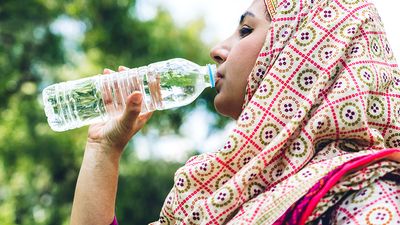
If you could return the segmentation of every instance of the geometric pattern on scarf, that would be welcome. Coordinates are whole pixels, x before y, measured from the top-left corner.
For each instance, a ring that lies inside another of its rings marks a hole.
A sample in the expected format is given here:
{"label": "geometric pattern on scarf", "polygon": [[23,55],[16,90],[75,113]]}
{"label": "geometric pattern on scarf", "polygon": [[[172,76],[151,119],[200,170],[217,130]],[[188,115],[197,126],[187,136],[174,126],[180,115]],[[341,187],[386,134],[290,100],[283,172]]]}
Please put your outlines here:
{"label": "geometric pattern on scarf", "polygon": [[[342,168],[338,168],[332,171],[309,190],[307,194],[288,210],[274,225],[297,225],[303,222],[307,224],[331,224],[339,218],[334,218],[332,212],[337,210],[343,202],[349,196],[365,196],[365,188],[374,186],[375,183],[385,180],[388,180],[388,175],[395,177],[398,179],[400,178],[395,176],[395,172],[398,171],[399,163],[390,161],[380,161],[361,169],[347,174],[326,193],[323,198],[319,200],[318,204],[310,216],[305,215],[305,212],[312,202],[314,197],[319,194],[324,186],[329,185],[330,181],[335,174],[340,173],[340,169],[342,169],[349,164],[341,165]],[[383,207],[400,205],[400,200],[392,199],[398,203],[392,202],[388,204],[383,204],[382,199],[371,198],[368,194],[368,202],[372,203],[375,202],[374,207]],[[358,207],[356,211],[352,208],[355,213],[362,214],[366,207]],[[361,198],[364,200],[356,202],[358,203],[367,204],[367,198]],[[398,196],[392,196],[396,194],[396,191],[387,194],[391,196],[398,199]],[[366,223],[358,220],[357,220],[361,225]],[[398,214],[397,212],[392,212],[393,215]],[[302,221],[304,216],[307,221]],[[398,185],[398,189],[400,189],[400,183]],[[346,203],[345,205],[351,206],[350,204]]]}
{"label": "geometric pattern on scarf", "polygon": [[[398,181],[378,180],[357,192],[350,194],[343,199],[325,219],[332,225],[347,224],[360,224],[373,225],[377,224],[382,225],[395,225],[400,224],[400,185]],[[317,224],[323,224],[323,219]]]}
{"label": "geometric pattern on scarf", "polygon": [[[397,218],[400,218],[400,201],[399,196],[400,184],[400,180],[392,185],[394,192],[391,187],[384,191],[378,191],[380,186],[386,182],[384,177],[394,171],[398,170],[399,166],[399,163],[390,161],[383,161],[371,165],[353,173],[350,173],[334,186],[321,200],[316,207],[314,211],[307,221],[308,222],[315,220],[321,217],[324,213],[329,212],[332,207],[335,211],[344,212],[344,206],[348,207],[346,211],[361,214],[368,205],[367,202],[370,202],[373,208],[379,208],[382,206],[378,203],[383,200],[387,201],[384,197],[394,198],[393,200],[387,203],[385,208],[389,207],[395,209],[391,212],[392,216],[397,214]],[[373,190],[374,195],[367,195],[368,190]],[[333,216],[340,220],[337,213]],[[366,223],[361,220],[357,220],[361,224]],[[348,198],[353,199],[349,202],[346,202]],[[363,203],[364,207],[360,207]],[[365,215],[369,215],[368,211]],[[328,215],[326,219],[330,219]]]}
{"label": "geometric pattern on scarf", "polygon": [[[373,4],[363,0],[279,0],[268,1],[275,11],[271,12],[272,22],[264,45],[249,77],[244,106],[235,128],[230,132],[223,147],[214,153],[208,153],[193,157],[175,173],[174,186],[166,199],[158,221],[153,224],[272,224],[309,191],[319,180],[340,166],[358,157],[366,156],[400,147],[400,73],[386,36],[382,22]],[[400,162],[400,152],[390,157]]]}

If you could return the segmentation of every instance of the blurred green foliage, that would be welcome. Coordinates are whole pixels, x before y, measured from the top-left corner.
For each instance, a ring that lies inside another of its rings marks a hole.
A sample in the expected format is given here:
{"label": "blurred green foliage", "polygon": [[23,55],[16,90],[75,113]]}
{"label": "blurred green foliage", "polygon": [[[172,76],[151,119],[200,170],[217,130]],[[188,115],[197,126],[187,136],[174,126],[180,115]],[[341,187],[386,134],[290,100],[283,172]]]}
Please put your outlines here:
{"label": "blurred green foliage", "polygon": [[[1,0],[0,5],[0,171],[0,224],[5,225],[21,224],[25,225],[40,224],[68,224],[75,185],[83,154],[87,132],[87,127],[62,133],[56,133],[49,129],[40,101],[40,92],[47,84],[101,73],[103,68],[115,69],[120,65],[134,67],[169,58],[182,57],[202,64],[209,63],[208,48],[199,38],[204,25],[201,19],[193,22],[184,27],[176,27],[168,11],[160,10],[154,19],[142,21],[137,18],[135,0]],[[117,202],[117,215],[124,224],[144,224],[156,220],[164,199],[173,182],[173,175],[179,164],[162,161],[141,161],[127,152],[122,160],[120,182]],[[144,131],[154,128],[158,130],[160,135],[177,132],[184,118],[196,107],[196,102],[187,107],[156,113]],[[68,23],[78,24],[81,30],[78,37],[68,37],[63,32],[68,29]],[[209,110],[213,111],[212,101],[213,95],[212,91],[208,91],[201,95]],[[226,119],[219,119],[215,126],[216,130],[225,123]]]}

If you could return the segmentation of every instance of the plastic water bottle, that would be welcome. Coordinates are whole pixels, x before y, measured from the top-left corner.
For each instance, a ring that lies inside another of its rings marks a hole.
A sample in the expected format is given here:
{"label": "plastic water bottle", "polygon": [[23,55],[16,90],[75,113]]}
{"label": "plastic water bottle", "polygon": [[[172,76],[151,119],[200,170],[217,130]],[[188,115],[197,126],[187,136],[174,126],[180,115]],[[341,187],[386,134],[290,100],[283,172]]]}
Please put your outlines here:
{"label": "plastic water bottle", "polygon": [[72,129],[95,123],[107,121],[111,118],[121,114],[124,109],[127,96],[136,91],[140,91],[143,97],[142,106],[142,113],[157,110],[163,110],[186,105],[194,101],[206,87],[214,87],[214,76],[216,69],[215,65],[200,66],[190,61],[183,59],[177,58],[150,64],[150,65],[105,75],[99,75],[87,78],[55,84],[44,89],[42,93],[45,111],[50,127],[55,131],[63,131]]}

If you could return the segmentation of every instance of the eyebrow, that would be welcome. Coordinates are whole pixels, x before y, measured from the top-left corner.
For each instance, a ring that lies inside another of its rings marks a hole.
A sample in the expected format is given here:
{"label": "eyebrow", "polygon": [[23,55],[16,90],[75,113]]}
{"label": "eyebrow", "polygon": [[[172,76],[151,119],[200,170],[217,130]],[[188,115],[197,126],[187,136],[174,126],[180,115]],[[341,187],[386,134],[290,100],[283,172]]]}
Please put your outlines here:
{"label": "eyebrow", "polygon": [[245,13],[241,15],[239,25],[242,25],[244,20],[247,16],[255,17],[255,16],[252,12],[246,11]]}

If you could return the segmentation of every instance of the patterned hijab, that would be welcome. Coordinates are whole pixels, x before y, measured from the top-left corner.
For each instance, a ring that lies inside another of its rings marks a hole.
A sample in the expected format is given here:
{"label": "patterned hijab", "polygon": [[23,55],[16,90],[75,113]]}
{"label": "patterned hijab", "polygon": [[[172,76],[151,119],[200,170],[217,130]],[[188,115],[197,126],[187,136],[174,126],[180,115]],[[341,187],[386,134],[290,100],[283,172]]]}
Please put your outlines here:
{"label": "patterned hijab", "polygon": [[[272,22],[265,42],[250,76],[245,99],[244,110],[222,148],[215,153],[207,153],[192,158],[175,173],[175,184],[164,204],[158,224],[276,224],[282,216],[317,184],[327,176],[334,176],[346,164],[363,161],[350,168],[355,171],[379,160],[388,159],[400,161],[400,152],[396,148],[400,147],[400,73],[380,19],[374,6],[365,0],[265,0]],[[388,161],[387,173],[398,168],[398,164]],[[318,216],[317,210],[311,210],[313,216]]]}

